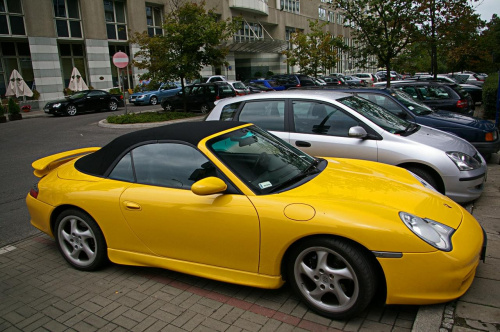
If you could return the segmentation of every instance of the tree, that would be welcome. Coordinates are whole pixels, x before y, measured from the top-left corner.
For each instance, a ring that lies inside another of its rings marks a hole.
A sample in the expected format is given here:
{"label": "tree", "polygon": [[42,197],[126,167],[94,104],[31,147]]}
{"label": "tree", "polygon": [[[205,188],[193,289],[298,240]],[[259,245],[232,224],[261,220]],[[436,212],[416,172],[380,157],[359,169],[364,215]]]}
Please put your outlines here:
{"label": "tree", "polygon": [[344,49],[345,47],[341,36],[335,38],[330,32],[322,30],[328,22],[321,23],[317,20],[309,20],[309,27],[311,31],[306,34],[302,32],[297,32],[292,34],[290,40],[292,47],[282,53],[287,56],[285,61],[291,66],[299,65],[301,73],[312,76],[317,77],[319,73],[325,73],[327,69],[334,68],[338,60],[338,49]]}
{"label": "tree", "polygon": [[480,70],[482,72],[490,73],[497,70],[500,70],[500,17],[494,13],[491,20],[486,25],[486,29],[482,31],[482,32],[479,38],[479,43],[481,50],[483,54]]}
{"label": "tree", "polygon": [[[371,57],[375,56],[380,64],[384,66],[387,73],[387,77],[390,77],[391,63],[395,57],[397,57],[415,37],[415,32],[417,28],[414,22],[415,18],[419,16],[418,9],[413,0],[334,0],[333,5],[341,11],[349,25],[352,27],[352,33],[356,41],[356,46],[350,49],[359,66],[365,66]],[[390,80],[387,80],[387,86],[390,87]]]}
{"label": "tree", "polygon": [[471,63],[476,58],[478,53],[477,44],[477,38],[479,34],[479,30],[483,24],[478,14],[475,14],[471,1],[476,2],[479,0],[419,0],[420,22],[417,21],[421,33],[423,45],[428,45],[430,51],[431,63],[431,72],[435,77],[438,73],[438,50],[441,50],[447,58],[450,67],[463,69]]}
{"label": "tree", "polygon": [[159,35],[152,37],[148,36],[147,32],[136,33],[131,41],[139,45],[140,49],[135,55],[133,62],[137,68],[149,70],[144,78],[152,78],[158,81],[180,80],[184,90],[184,80],[198,77],[203,67],[209,65],[216,66],[227,65],[225,58],[229,51],[220,44],[231,36],[237,31],[240,22],[236,20],[230,21],[229,19],[225,21],[219,20],[213,10],[206,11],[204,1],[198,4],[176,0],[172,2],[171,11],[167,14],[162,26],[164,31],[163,35]]}

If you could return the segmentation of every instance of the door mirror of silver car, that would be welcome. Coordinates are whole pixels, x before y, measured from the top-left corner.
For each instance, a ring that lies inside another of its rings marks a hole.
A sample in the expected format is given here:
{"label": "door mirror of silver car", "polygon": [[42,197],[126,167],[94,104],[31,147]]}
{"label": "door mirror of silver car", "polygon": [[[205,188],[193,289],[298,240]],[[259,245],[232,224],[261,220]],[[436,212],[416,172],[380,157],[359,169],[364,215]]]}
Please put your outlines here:
{"label": "door mirror of silver car", "polygon": [[356,138],[360,138],[362,139],[367,137],[368,135],[366,131],[363,127],[359,126],[354,126],[349,129],[348,136],[351,137]]}

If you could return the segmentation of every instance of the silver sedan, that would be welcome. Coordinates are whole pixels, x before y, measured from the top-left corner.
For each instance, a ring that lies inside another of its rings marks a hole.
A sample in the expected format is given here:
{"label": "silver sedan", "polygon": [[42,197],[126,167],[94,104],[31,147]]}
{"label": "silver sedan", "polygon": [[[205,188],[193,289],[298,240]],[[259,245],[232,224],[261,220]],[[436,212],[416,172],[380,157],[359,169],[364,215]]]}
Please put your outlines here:
{"label": "silver sedan", "polygon": [[454,200],[461,203],[471,201],[479,197],[482,193],[487,172],[486,162],[470,143],[454,135],[432,128],[411,123],[401,119],[379,106],[361,98],[334,91],[295,90],[251,95],[221,100],[207,117],[206,121],[233,120],[253,123],[298,147],[310,155],[371,160],[399,166],[407,169],[420,177],[423,181]]}

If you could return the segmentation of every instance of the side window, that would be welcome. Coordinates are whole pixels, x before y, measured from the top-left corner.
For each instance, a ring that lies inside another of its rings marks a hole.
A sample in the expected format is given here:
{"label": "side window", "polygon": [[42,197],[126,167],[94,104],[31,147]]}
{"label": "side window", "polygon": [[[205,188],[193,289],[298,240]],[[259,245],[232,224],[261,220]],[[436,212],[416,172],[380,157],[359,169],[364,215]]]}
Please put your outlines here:
{"label": "side window", "polygon": [[435,99],[450,99],[451,97],[448,91],[446,88],[439,86],[430,86],[429,89],[435,97]]}
{"label": "side window", "polygon": [[264,101],[248,102],[244,104],[239,116],[239,121],[250,122],[266,130],[275,131],[284,131],[284,124],[285,102],[282,100],[270,100],[268,101]]}
{"label": "side window", "polygon": [[110,173],[109,178],[122,181],[133,182],[135,181],[133,171],[132,165],[131,154],[129,153],[123,157],[114,168],[112,172]]}
{"label": "side window", "polygon": [[396,102],[390,98],[384,95],[372,94],[364,93],[360,93],[357,95],[372,102],[384,108],[394,114],[400,116],[400,115],[405,113],[403,109]]}
{"label": "side window", "polygon": [[408,86],[398,88],[400,89],[407,93],[415,99],[418,99],[418,95],[417,91],[414,87]]}
{"label": "side window", "polygon": [[358,125],[358,121],[345,113],[341,110],[331,105],[310,101],[293,101],[293,115],[295,123],[295,130],[297,133],[318,134],[333,136],[348,137],[348,133],[350,128]]}
{"label": "side window", "polygon": [[230,121],[234,119],[235,114],[241,103],[232,103],[234,104],[229,104],[224,106],[221,111],[220,120],[223,121]]}
{"label": "side window", "polygon": [[216,175],[216,169],[211,162],[196,149],[187,145],[175,143],[159,143],[145,145],[138,147],[132,151],[132,155],[137,181],[139,183],[167,187],[183,189],[190,189],[192,184],[197,181],[206,177]]}

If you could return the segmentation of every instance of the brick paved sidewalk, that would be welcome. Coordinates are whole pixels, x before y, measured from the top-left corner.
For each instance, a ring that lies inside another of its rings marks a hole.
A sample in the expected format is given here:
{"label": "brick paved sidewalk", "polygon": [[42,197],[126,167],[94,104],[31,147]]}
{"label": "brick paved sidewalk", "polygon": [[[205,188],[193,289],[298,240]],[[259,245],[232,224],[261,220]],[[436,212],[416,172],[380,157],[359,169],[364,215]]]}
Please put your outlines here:
{"label": "brick paved sidewalk", "polygon": [[307,309],[291,292],[286,285],[278,290],[266,290],[229,284],[160,269],[123,266],[112,264],[99,272],[82,272],[74,269],[67,264],[59,253],[54,240],[42,234],[0,249],[0,331],[221,331],[411,331],[419,306],[386,306],[374,304],[360,316],[348,321],[334,321],[315,314]]}

